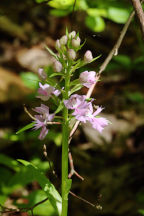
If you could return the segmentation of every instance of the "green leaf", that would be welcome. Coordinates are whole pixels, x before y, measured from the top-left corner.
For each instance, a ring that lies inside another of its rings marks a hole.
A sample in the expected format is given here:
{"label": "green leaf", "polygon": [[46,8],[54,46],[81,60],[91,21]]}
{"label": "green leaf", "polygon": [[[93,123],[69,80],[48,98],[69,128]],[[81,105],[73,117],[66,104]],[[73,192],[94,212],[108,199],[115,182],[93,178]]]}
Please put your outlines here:
{"label": "green leaf", "polygon": [[99,32],[103,31],[105,27],[105,23],[103,19],[104,18],[102,18],[99,16],[94,17],[92,16],[87,16],[85,22],[87,27],[91,29],[91,30],[95,32]]}
{"label": "green leaf", "polygon": [[80,84],[80,83],[79,79],[76,79],[70,83],[70,86],[73,86],[74,84],[74,86],[78,84]]}
{"label": "green leaf", "polygon": [[26,130],[27,130],[33,127],[35,123],[33,122],[29,124],[24,127],[16,132],[16,134],[19,134],[25,131]]}
{"label": "green leaf", "polygon": [[[16,203],[16,204],[18,207],[19,208],[29,208],[33,206],[38,203],[47,198],[47,197],[44,191],[40,190],[34,190],[36,191],[32,191],[28,196],[24,196],[24,198],[28,200],[28,204],[20,204]],[[49,200],[48,200],[44,202],[39,205],[33,209],[33,211],[34,215],[45,216],[49,216],[56,215],[56,212],[51,204]]]}
{"label": "green leaf", "polygon": [[63,108],[64,106],[63,101],[61,101],[58,107],[55,112],[55,114],[59,113]]}
{"label": "green leaf", "polygon": [[117,55],[119,56],[115,56],[114,55],[113,60],[121,65],[125,68],[130,69],[132,64],[131,58],[129,56],[125,55]]}
{"label": "green leaf", "polygon": [[52,9],[50,12],[51,15],[58,17],[62,17],[68,15],[70,12],[70,10],[64,10],[56,9]]}
{"label": "green leaf", "polygon": [[46,194],[49,200],[54,208],[57,212],[59,216],[61,215],[62,202],[61,197],[58,192],[55,188],[54,186],[46,177],[38,168],[29,162],[24,160],[19,160],[21,159],[17,160],[24,165],[23,169],[19,172],[14,175],[11,179],[9,185],[9,186],[18,184],[22,184],[23,186],[28,184],[34,181],[37,181],[40,185],[42,189]]}
{"label": "green leaf", "polygon": [[48,2],[47,1],[49,0],[34,0],[38,3]]}
{"label": "green leaf", "polygon": [[50,54],[55,58],[58,60],[58,57],[57,56],[49,47],[45,46],[45,47]]}
{"label": "green leaf", "polygon": [[32,72],[24,72],[20,73],[20,76],[24,83],[26,87],[30,88],[31,89],[36,89],[38,87],[39,79],[37,75]]}
{"label": "green leaf", "polygon": [[3,154],[0,154],[0,164],[2,164],[16,171],[20,170],[19,169],[18,166],[18,162],[17,161],[12,159],[12,158],[7,156]]}
{"label": "green leaf", "polygon": [[67,194],[68,194],[71,188],[72,183],[72,179],[66,179],[66,189],[65,189]]}
{"label": "green leaf", "polygon": [[144,209],[139,209],[138,212],[143,215],[144,215]]}
{"label": "green leaf", "polygon": [[52,7],[59,9],[66,9],[70,7],[71,6],[73,6],[74,2],[74,0],[51,0],[48,4]]}
{"label": "green leaf", "polygon": [[49,77],[51,78],[57,76],[63,76],[65,74],[58,72],[57,73],[56,72],[52,73]]}
{"label": "green leaf", "polygon": [[78,84],[74,86],[71,90],[69,96],[75,92],[81,89],[83,86],[82,84]]}
{"label": "green leaf", "polygon": [[102,55],[100,55],[92,59],[92,61],[88,63],[91,63],[100,58]]}
{"label": "green leaf", "polygon": [[130,12],[129,9],[125,8],[119,8],[113,7],[109,7],[108,10],[108,18],[117,23],[124,24],[127,20],[129,16]]}
{"label": "green leaf", "polygon": [[86,10],[88,15],[91,16],[96,17],[97,16],[101,16],[106,17],[107,15],[107,10],[103,8],[89,8]]}

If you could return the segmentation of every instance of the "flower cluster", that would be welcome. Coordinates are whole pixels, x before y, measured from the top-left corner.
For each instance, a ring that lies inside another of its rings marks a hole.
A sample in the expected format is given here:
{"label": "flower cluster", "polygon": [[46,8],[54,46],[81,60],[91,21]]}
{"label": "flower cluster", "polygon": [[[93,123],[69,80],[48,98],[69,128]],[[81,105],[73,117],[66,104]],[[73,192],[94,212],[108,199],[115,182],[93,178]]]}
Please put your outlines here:
{"label": "flower cluster", "polygon": [[72,115],[79,121],[86,123],[87,121],[91,123],[92,127],[96,129],[101,133],[105,126],[107,126],[109,122],[108,120],[102,117],[98,116],[98,114],[104,109],[100,107],[99,106],[95,112],[94,113],[92,103],[93,99],[91,102],[87,102],[86,100],[86,96],[85,95],[81,95],[73,94],[69,99],[64,101],[65,106],[69,109],[72,109],[73,111]]}
{"label": "flower cluster", "polygon": [[[70,81],[75,70],[95,60],[90,50],[87,50],[84,55],[83,59],[77,60],[77,52],[82,48],[83,44],[81,46],[81,40],[78,33],[77,35],[75,31],[70,32],[72,33],[67,33],[56,41],[55,47],[58,53],[58,54],[53,53],[53,51],[47,48],[50,53],[52,54],[55,59],[53,63],[53,70],[51,74],[47,74],[45,70],[41,68],[38,71],[38,75],[42,82],[39,82],[38,94],[36,97],[47,103],[50,98],[53,99],[58,96],[62,98],[57,100],[56,99],[57,107],[56,111],[53,115],[49,113],[49,107],[43,104],[39,107],[32,109],[39,114],[35,115],[34,128],[36,130],[42,128],[38,139],[44,139],[48,132],[47,125],[52,123],[57,113],[64,109],[65,107],[73,113],[69,114],[70,120],[72,116],[77,120],[84,123],[89,122],[91,123],[92,127],[99,131],[101,133],[104,127],[108,125],[108,120],[97,115],[104,109],[98,106],[97,110],[94,110],[92,105],[93,99],[89,100],[88,101],[85,95],[81,95],[75,94],[76,91],[83,87],[89,88],[93,85],[97,83],[98,79],[98,74],[94,71],[85,71],[81,73],[78,79]],[[65,80],[69,80],[69,86],[63,86]],[[59,81],[54,77],[56,76],[61,77]]]}

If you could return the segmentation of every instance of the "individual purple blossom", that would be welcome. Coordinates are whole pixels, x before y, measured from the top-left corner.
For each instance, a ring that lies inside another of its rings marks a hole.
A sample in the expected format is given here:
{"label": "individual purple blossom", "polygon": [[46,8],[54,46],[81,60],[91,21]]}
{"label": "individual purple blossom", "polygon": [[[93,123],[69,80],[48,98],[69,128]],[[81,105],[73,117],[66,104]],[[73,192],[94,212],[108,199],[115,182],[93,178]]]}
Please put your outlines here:
{"label": "individual purple blossom", "polygon": [[92,84],[96,83],[97,79],[98,79],[96,75],[96,72],[94,71],[89,71],[91,72],[86,71],[84,73],[83,71],[80,75],[79,79],[80,81],[85,87],[90,88]]}
{"label": "individual purple blossom", "polygon": [[80,106],[85,105],[86,101],[85,102],[86,96],[85,95],[81,95],[75,94],[71,96],[68,100],[64,100],[64,105],[69,109],[75,109],[79,107]]}
{"label": "individual purple blossom", "polygon": [[107,126],[109,122],[106,118],[101,117],[97,116],[103,109],[104,108],[98,107],[97,109],[94,113],[93,111],[93,107],[91,102],[88,102],[86,106],[85,107],[81,106],[80,105],[78,110],[78,108],[71,114],[74,115],[77,120],[82,122],[84,123],[88,122],[87,121],[91,123],[92,127],[97,130],[101,133],[105,126]]}
{"label": "individual purple blossom", "polygon": [[38,70],[38,74],[40,78],[40,79],[45,80],[47,78],[47,74],[46,73],[43,69],[44,68],[39,68]]}
{"label": "individual purple blossom", "polygon": [[50,84],[46,84],[42,85],[40,82],[39,84],[40,88],[38,90],[39,95],[36,97],[39,98],[43,101],[47,101],[51,96],[53,93],[56,97],[57,96],[60,94],[60,91],[55,89],[55,88],[49,85]]}
{"label": "individual purple blossom", "polygon": [[35,122],[34,126],[34,130],[36,130],[40,128],[42,128],[40,134],[38,138],[41,140],[43,140],[47,134],[48,132],[48,130],[46,126],[47,126],[47,123],[52,121],[54,117],[54,114],[49,114],[49,107],[43,104],[42,103],[40,107],[33,108],[35,109],[32,109],[40,115],[36,115],[34,116],[36,120],[33,122]]}

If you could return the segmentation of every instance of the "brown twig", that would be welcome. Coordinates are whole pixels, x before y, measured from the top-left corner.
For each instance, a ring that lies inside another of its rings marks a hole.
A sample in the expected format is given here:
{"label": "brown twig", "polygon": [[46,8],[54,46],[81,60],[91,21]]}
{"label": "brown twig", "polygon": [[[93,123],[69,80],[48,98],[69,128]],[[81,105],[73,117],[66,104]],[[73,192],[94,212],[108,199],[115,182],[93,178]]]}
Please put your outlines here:
{"label": "brown twig", "polygon": [[[25,105],[24,103],[24,110],[29,116],[29,117],[35,121],[36,119],[28,110],[26,106]],[[54,122],[47,122],[47,125],[51,125],[55,124],[58,125],[62,123],[60,122],[56,122],[52,121]]]}
{"label": "brown twig", "polygon": [[70,172],[68,176],[68,178],[71,178],[74,174],[80,179],[83,181],[84,179],[80,174],[79,176],[78,172],[76,172],[74,167],[73,160],[71,152],[70,151],[68,156],[69,156],[70,170]]}
{"label": "brown twig", "polygon": [[[135,13],[134,10],[130,15],[121,32],[120,35],[111,51],[109,53],[107,57],[100,67],[98,73],[99,79],[101,74],[104,71],[114,55],[117,55],[118,53],[119,48],[122,42],[124,37],[131,22],[133,17],[134,17]],[[73,135],[77,129],[78,126],[80,122],[78,121],[77,120],[73,127],[70,133],[69,140],[69,144],[71,140]],[[96,83],[91,86],[91,87],[88,91],[86,95],[88,99],[91,96],[94,89],[96,85]]]}
{"label": "brown twig", "polygon": [[133,7],[137,16],[140,26],[143,38],[144,40],[144,12],[142,8],[142,6],[140,0],[131,0],[133,5]]}
{"label": "brown twig", "polygon": [[26,212],[31,211],[31,212],[33,216],[33,209],[39,205],[47,201],[48,199],[49,198],[45,198],[44,200],[38,202],[31,207],[25,208],[14,209],[5,207],[6,206],[2,206],[0,203],[0,207],[2,208],[2,212],[1,210],[0,213],[3,213],[1,214],[6,213],[15,213]]}

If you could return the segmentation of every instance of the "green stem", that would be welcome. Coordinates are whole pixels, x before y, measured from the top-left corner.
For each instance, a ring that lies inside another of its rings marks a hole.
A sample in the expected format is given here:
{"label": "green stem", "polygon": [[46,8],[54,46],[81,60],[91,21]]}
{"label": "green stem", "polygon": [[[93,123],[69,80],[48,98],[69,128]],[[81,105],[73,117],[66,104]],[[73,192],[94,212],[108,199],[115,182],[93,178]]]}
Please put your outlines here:
{"label": "green stem", "polygon": [[[62,134],[62,216],[67,216],[68,206],[68,193],[67,189],[68,175],[68,148],[69,130],[69,126],[68,113],[68,109],[65,107],[64,106],[63,113],[63,117]],[[69,84],[70,80],[69,70],[67,70],[66,73],[65,84],[65,88],[64,99],[68,99]]]}

